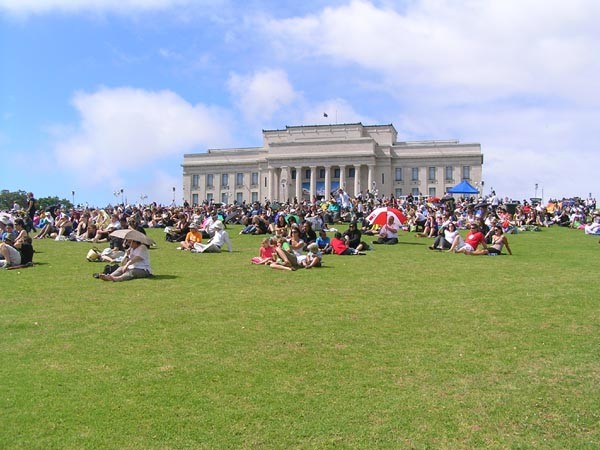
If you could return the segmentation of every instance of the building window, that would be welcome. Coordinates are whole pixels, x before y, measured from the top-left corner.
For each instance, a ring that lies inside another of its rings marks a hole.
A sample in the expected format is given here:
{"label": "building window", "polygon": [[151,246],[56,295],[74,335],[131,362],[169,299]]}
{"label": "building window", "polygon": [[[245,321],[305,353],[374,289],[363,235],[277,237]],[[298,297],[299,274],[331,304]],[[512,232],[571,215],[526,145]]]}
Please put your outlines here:
{"label": "building window", "polygon": [[429,197],[435,197],[436,195],[436,188],[434,187],[430,187],[429,190]]}
{"label": "building window", "polygon": [[237,173],[236,176],[236,186],[243,186],[244,184],[244,174],[242,173]]}
{"label": "building window", "polygon": [[236,195],[236,200],[237,204],[241,204],[243,201],[243,193],[241,192],[237,192]]}
{"label": "building window", "polygon": [[340,177],[340,173],[341,173],[339,168],[335,168],[337,169],[334,169],[334,176],[333,178],[339,179]]}
{"label": "building window", "polygon": [[198,194],[192,194],[192,206],[198,206],[198,201],[199,199]]}
{"label": "building window", "polygon": [[291,171],[291,179],[294,180],[296,179],[297,173],[295,169]]}
{"label": "building window", "polygon": [[411,180],[414,181],[419,181],[419,169],[417,168],[412,168],[411,171]]}
{"label": "building window", "polygon": [[403,188],[396,188],[395,191],[395,197],[398,198],[402,197],[403,194],[402,189]]}
{"label": "building window", "polygon": [[397,167],[396,169],[395,167],[395,181],[401,182],[402,180],[403,182],[403,170],[401,167]]}
{"label": "building window", "polygon": [[419,195],[419,188],[412,188],[412,193],[413,197],[418,197]]}
{"label": "building window", "polygon": [[207,174],[206,177],[206,185],[207,189],[212,189],[214,186],[214,178],[213,174]]}
{"label": "building window", "polygon": [[259,176],[258,172],[252,172],[251,177],[251,185],[254,186],[258,185]]}
{"label": "building window", "polygon": [[446,166],[445,169],[445,178],[447,181],[452,180],[453,180],[453,166]]}
{"label": "building window", "polygon": [[310,179],[311,177],[311,169],[306,169],[305,172],[305,179]]}
{"label": "building window", "polygon": [[348,178],[354,178],[355,176],[355,167],[354,169],[353,167],[348,169]]}
{"label": "building window", "polygon": [[251,200],[253,203],[258,201],[258,192],[252,192],[251,195]]}
{"label": "building window", "polygon": [[264,180],[264,186],[266,189],[267,185],[267,177],[265,177]]}
{"label": "building window", "polygon": [[192,174],[192,187],[193,189],[197,189],[199,184],[199,176],[198,174],[194,174],[193,176]]}
{"label": "building window", "polygon": [[471,167],[469,166],[463,166],[462,169],[462,178],[467,180],[470,179],[470,171]]}
{"label": "building window", "polygon": [[229,185],[229,181],[228,183],[229,177],[228,179],[228,174],[222,174],[221,177],[221,187],[228,187]]}
{"label": "building window", "polygon": [[324,179],[325,177],[325,169],[320,169],[319,172],[319,177],[320,179]]}
{"label": "building window", "polygon": [[431,181],[435,181],[436,179],[436,171],[437,173],[436,167],[429,167],[428,170],[428,180]]}
{"label": "building window", "polygon": [[383,172],[381,175],[381,184],[384,185],[385,183],[385,178]]}
{"label": "building window", "polygon": [[221,194],[221,203],[226,204],[228,203],[228,193],[224,192],[222,193]]}
{"label": "building window", "polygon": [[214,197],[212,193],[207,193],[207,197],[206,198],[209,203],[211,203],[213,201]]}

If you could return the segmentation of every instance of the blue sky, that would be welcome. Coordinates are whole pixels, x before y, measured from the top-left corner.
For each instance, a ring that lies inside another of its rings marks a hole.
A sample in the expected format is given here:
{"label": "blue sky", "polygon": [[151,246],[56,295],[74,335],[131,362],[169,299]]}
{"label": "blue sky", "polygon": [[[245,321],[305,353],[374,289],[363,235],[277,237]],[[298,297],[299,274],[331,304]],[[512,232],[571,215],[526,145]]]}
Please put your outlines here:
{"label": "blue sky", "polygon": [[600,102],[600,59],[596,57],[600,42],[600,2],[593,0],[507,0],[488,2],[469,0],[343,1],[117,0],[0,0],[0,189],[33,191],[37,197],[54,195],[82,202],[100,206],[117,201],[113,193],[121,188],[130,203],[142,197],[170,204],[175,186],[178,201],[181,197],[181,165],[184,153],[202,152],[209,148],[261,146],[261,130],[333,122],[394,123],[401,140],[455,139],[482,144],[486,191],[493,187],[500,195],[521,199],[534,196],[535,183],[546,199],[550,197],[598,195],[600,158],[596,136]]}

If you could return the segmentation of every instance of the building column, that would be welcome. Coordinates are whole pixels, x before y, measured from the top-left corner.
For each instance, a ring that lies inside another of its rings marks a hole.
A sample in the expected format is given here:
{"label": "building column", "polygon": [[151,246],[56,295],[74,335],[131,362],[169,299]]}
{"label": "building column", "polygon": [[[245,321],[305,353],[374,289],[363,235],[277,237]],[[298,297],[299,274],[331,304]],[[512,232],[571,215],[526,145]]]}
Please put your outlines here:
{"label": "building column", "polygon": [[344,189],[345,192],[346,190],[345,184],[346,182],[346,176],[345,178],[346,167],[345,165],[341,165],[339,166],[340,172],[339,182],[340,186],[339,187]]}
{"label": "building column", "polygon": [[300,166],[296,166],[295,168],[296,172],[295,189],[295,198],[296,196],[298,202],[302,201],[303,194],[302,189],[302,167]]}
{"label": "building column", "polygon": [[279,182],[281,190],[279,197],[279,202],[284,203],[288,195],[289,189],[290,179],[289,171],[287,166],[282,166],[281,169]]}
{"label": "building column", "polygon": [[370,165],[372,164],[368,165],[368,188],[371,193],[374,189],[373,190],[374,174],[374,165]]}
{"label": "building column", "polygon": [[268,173],[268,181],[267,196],[268,200],[272,201],[274,197],[275,191],[274,186],[274,168],[270,167],[269,166]]}
{"label": "building column", "polygon": [[354,195],[355,197],[359,195],[361,191],[361,166],[359,165],[354,165],[355,170],[354,187]]}
{"label": "building column", "polygon": [[310,166],[310,197],[309,202],[312,202],[314,197],[316,196],[316,173],[317,167],[315,166]]}
{"label": "building column", "polygon": [[324,198],[326,201],[329,200],[329,194],[331,190],[331,166],[324,166],[325,170],[325,180],[324,185],[325,183],[324,190]]}

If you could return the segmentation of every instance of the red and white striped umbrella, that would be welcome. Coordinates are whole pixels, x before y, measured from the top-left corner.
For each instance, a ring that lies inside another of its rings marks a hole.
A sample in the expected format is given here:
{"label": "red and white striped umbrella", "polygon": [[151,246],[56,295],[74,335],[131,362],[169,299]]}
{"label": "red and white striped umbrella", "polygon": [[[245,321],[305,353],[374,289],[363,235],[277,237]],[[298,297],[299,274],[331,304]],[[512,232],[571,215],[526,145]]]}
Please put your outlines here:
{"label": "red and white striped umbrella", "polygon": [[367,217],[366,220],[371,224],[383,225],[387,224],[388,220],[390,216],[394,218],[395,225],[401,225],[406,223],[407,219],[403,212],[395,208],[391,207],[382,207],[374,209]]}

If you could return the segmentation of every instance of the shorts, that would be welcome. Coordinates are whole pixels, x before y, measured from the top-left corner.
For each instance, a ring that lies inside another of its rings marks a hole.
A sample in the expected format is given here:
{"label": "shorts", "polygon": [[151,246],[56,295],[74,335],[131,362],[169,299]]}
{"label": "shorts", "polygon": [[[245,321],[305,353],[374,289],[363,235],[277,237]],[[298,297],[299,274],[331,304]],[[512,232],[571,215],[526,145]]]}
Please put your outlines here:
{"label": "shorts", "polygon": [[471,253],[475,250],[474,249],[470,244],[466,243],[462,243],[457,249],[458,250],[463,251],[467,253]]}
{"label": "shorts", "polygon": [[497,249],[492,247],[488,247],[488,254],[500,255],[501,251]]}

